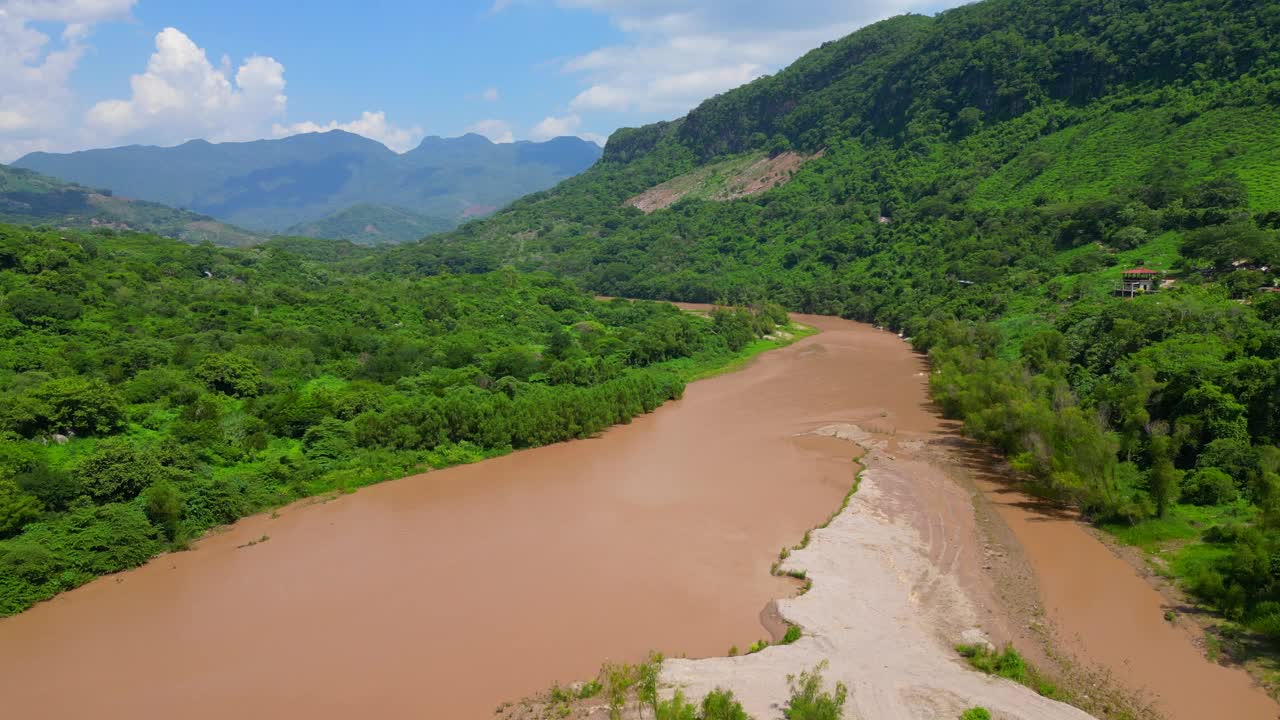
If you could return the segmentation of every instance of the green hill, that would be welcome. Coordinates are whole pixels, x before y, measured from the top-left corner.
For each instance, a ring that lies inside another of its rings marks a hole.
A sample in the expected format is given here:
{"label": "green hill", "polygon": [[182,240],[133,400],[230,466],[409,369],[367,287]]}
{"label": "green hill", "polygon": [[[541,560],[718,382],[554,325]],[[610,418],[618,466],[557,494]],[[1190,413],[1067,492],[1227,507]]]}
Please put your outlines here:
{"label": "green hill", "polygon": [[[601,294],[697,301],[775,299],[794,309],[886,323],[932,353],[934,398],[974,436],[999,448],[1035,491],[1069,501],[1126,538],[1161,552],[1188,589],[1229,617],[1280,640],[1280,578],[1258,570],[1257,558],[1280,557],[1280,295],[1275,291],[1280,258],[1280,2],[1190,0],[988,0],[927,17],[889,19],[816,49],[778,73],[711,99],[678,120],[615,132],[596,166],[548,191],[525,197],[492,217],[361,262],[392,272],[481,271],[502,266],[556,271]],[[770,188],[744,197],[716,190],[751,158],[789,153],[806,159]],[[1144,264],[1173,282],[1134,298],[1113,296],[1124,271]],[[636,203],[654,193],[671,195],[659,203]]]}
{"label": "green hill", "polygon": [[225,246],[242,246],[255,244],[266,240],[264,236],[219,222],[210,217],[149,202],[133,200],[114,196],[110,191],[93,189],[72,183],[68,183],[28,170],[0,165],[0,222],[52,226],[62,228],[102,228],[143,231],[192,243],[209,242]]}
{"label": "green hill", "polygon": [[400,207],[372,204],[359,204],[317,220],[298,224],[284,232],[289,235],[346,240],[362,245],[376,245],[406,242],[451,229],[455,225],[447,220],[422,215]]}
{"label": "green hill", "polygon": [[132,146],[62,154],[32,153],[18,160],[14,165],[85,185],[109,188],[117,193],[190,210],[262,232],[279,233],[298,225],[322,221],[353,206],[373,204],[396,207],[431,219],[422,222],[431,228],[452,227],[465,218],[486,214],[522,195],[546,188],[591,166],[601,154],[599,146],[575,137],[562,137],[540,143],[526,142],[496,144],[474,133],[455,138],[428,137],[414,150],[399,155],[375,141],[341,130],[249,142],[215,144],[197,139],[175,147]]}

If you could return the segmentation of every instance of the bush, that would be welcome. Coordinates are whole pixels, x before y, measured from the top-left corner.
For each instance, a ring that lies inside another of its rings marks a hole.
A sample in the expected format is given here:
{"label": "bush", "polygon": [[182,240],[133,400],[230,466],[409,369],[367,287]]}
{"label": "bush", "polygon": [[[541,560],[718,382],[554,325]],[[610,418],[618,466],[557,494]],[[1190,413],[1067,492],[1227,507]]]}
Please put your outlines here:
{"label": "bush", "polygon": [[748,715],[736,699],[731,691],[722,689],[715,689],[704,697],[701,708],[701,720],[750,720]]}
{"label": "bush", "polygon": [[261,372],[251,360],[234,354],[225,353],[206,356],[196,367],[195,375],[211,389],[230,395],[240,397],[250,397],[258,394],[262,384]]}
{"label": "bush", "polygon": [[17,534],[24,526],[40,517],[42,509],[40,501],[33,496],[22,492],[18,485],[11,481],[0,481],[0,538],[7,537]]}
{"label": "bush", "polygon": [[9,294],[4,303],[11,314],[21,322],[28,325],[40,325],[58,321],[65,321],[77,318],[81,312],[81,304],[73,297],[63,295],[39,288],[25,288]]}
{"label": "bush", "polygon": [[973,707],[963,712],[958,720],[991,720],[992,716],[988,710],[982,707]]}
{"label": "bush", "polygon": [[957,647],[958,652],[969,661],[972,666],[986,673],[1000,676],[1024,684],[1028,678],[1027,666],[1018,652],[1010,646],[1006,646],[1003,650],[997,653],[989,650],[985,647],[980,645],[964,645]]}
{"label": "bush", "polygon": [[730,690],[716,689],[707,695],[699,707],[688,701],[681,690],[677,690],[674,696],[669,700],[656,703],[654,707],[656,720],[751,720]]}
{"label": "bush", "polygon": [[1260,473],[1260,452],[1246,440],[1234,438],[1218,438],[1208,443],[1201,452],[1197,460],[1197,468],[1213,468],[1221,471],[1230,477],[1238,488],[1250,488],[1257,480]]}
{"label": "bush", "polygon": [[826,669],[827,664],[825,660],[811,670],[802,672],[799,676],[787,676],[791,694],[784,712],[784,717],[788,720],[838,720],[842,717],[844,704],[847,698],[847,687],[842,683],[837,683],[833,692],[825,691],[821,673]]}
{"label": "bush", "polygon": [[119,429],[123,424],[125,414],[123,400],[117,392],[101,380],[76,377],[54,379],[36,388],[30,395],[37,408],[37,421],[45,427],[31,428],[29,434],[42,434],[52,432],[72,432],[88,435],[104,435]]}
{"label": "bush", "polygon": [[213,480],[195,484],[187,489],[184,516],[189,526],[194,529],[202,529],[230,523],[246,514],[249,510],[249,505],[241,491],[227,480]]}
{"label": "bush", "polygon": [[173,485],[167,482],[160,482],[147,489],[146,494],[145,511],[148,518],[154,525],[162,530],[170,541],[176,539],[182,515],[182,497]]}
{"label": "bush", "polygon": [[127,501],[137,496],[143,489],[165,477],[164,469],[149,451],[134,445],[128,438],[112,438],[100,442],[92,454],[77,465],[74,471],[77,480],[91,498],[101,503]]}
{"label": "bush", "polygon": [[42,462],[25,472],[16,475],[14,480],[23,491],[37,498],[48,509],[54,511],[64,511],[83,491],[79,482],[70,472],[52,468]]}
{"label": "bush", "polygon": [[1238,498],[1239,494],[1236,484],[1228,474],[1217,467],[1206,467],[1197,470],[1189,475],[1183,483],[1182,494],[1182,500],[1190,504],[1205,506],[1222,504],[1232,502]]}

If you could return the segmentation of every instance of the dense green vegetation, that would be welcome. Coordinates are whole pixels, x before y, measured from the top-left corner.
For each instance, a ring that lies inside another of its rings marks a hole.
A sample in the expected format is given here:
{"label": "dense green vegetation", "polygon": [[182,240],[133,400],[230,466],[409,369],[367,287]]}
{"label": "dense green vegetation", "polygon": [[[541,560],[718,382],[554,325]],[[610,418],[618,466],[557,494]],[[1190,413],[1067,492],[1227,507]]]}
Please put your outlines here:
{"label": "dense green vegetation", "polygon": [[[988,0],[929,17],[907,16],[879,23],[813,51],[783,71],[707,101],[682,120],[615,132],[600,163],[584,174],[520,201],[491,218],[363,262],[368,266],[403,274],[490,270],[502,266],[553,270],[604,294],[689,300],[774,298],[795,309],[885,323],[934,356],[933,393],[948,415],[965,419],[966,432],[1002,450],[1032,490],[1079,505],[1096,522],[1150,545],[1173,539],[1169,567],[1198,598],[1240,622],[1280,640],[1280,450],[1280,294],[1275,293],[1280,244],[1280,3],[1194,0]],[[694,196],[646,216],[623,201],[656,184],[690,177],[746,153],[824,152],[801,167],[787,183],[757,197],[721,203]],[[1177,283],[1136,299],[1113,297],[1122,269],[1152,267]]]}
{"label": "dense green vegetation", "polygon": [[376,141],[341,130],[249,142],[211,143],[197,139],[175,147],[131,146],[63,154],[36,152],[19,159],[14,165],[90,186],[109,188],[118,194],[191,210],[262,232],[308,234],[316,230],[323,238],[356,239],[344,211],[360,205],[354,212],[382,229],[382,242],[416,239],[424,234],[421,228],[454,227],[461,219],[491,211],[527,193],[544,189],[591,166],[602,154],[598,145],[575,137],[560,137],[542,143],[522,142],[496,144],[475,133],[456,138],[427,137],[417,148],[398,154]]}
{"label": "dense green vegetation", "polygon": [[245,246],[265,241],[264,236],[218,222],[210,217],[154,203],[116,197],[108,190],[98,190],[46,176],[33,171],[0,165],[0,222],[70,228],[108,227],[152,233],[193,243],[207,242],[225,246]]}
{"label": "dense green vegetation", "polygon": [[547,274],[496,273],[416,279],[347,274],[286,248],[308,246],[297,239],[247,251],[189,245],[144,235],[72,234],[0,226],[0,485],[0,614],[9,614],[103,573],[137,565],[166,548],[181,546],[207,528],[307,495],[353,488],[395,476],[595,433],[680,396],[686,380],[763,347],[756,339],[787,319],[778,306],[693,315],[659,303],[599,302]]}

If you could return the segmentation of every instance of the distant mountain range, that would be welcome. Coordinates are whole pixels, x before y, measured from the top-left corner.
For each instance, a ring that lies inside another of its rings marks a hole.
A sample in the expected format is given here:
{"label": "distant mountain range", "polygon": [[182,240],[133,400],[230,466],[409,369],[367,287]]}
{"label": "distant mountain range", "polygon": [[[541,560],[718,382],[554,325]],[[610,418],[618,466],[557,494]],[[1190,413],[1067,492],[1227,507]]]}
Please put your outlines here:
{"label": "distant mountain range", "polygon": [[207,216],[151,202],[133,200],[116,196],[109,190],[97,189],[63,181],[29,170],[0,165],[0,222],[29,225],[49,225],[66,228],[106,228],[147,232],[174,238],[191,243],[211,242],[218,245],[233,246],[253,245],[265,241],[266,236],[226,224]]}
{"label": "distant mountain range", "polygon": [[263,233],[299,233],[364,242],[400,242],[450,228],[469,217],[487,214],[519,197],[549,187],[590,167],[601,156],[601,147],[575,137],[560,137],[542,143],[526,142],[496,144],[475,133],[455,138],[428,137],[415,149],[399,155],[378,142],[338,130],[270,140],[216,144],[197,139],[175,147],[133,146],[61,154],[32,152],[13,165],[86,186],[109,189],[116,194],[181,208]]}
{"label": "distant mountain range", "polygon": [[363,203],[342,210],[318,220],[300,223],[285,230],[284,235],[348,240],[361,245],[374,245],[403,242],[452,229],[456,223],[443,218],[428,216],[395,206]]}

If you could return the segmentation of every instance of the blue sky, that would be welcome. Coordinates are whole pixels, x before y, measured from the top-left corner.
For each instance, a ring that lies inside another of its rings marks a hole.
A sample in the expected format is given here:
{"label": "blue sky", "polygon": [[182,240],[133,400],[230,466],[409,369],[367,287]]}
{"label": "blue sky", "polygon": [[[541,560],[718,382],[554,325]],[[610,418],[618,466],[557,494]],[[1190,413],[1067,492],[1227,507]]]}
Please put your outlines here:
{"label": "blue sky", "polygon": [[453,136],[474,130],[500,142],[575,134],[602,142],[615,128],[680,116],[702,99],[781,68],[808,49],[881,18],[908,11],[929,13],[960,3],[953,0],[796,0],[777,4],[731,0],[485,0],[481,2],[417,2],[385,0],[298,3],[267,0],[0,0],[0,163],[37,149],[61,151],[133,143],[172,145],[197,136],[216,141],[254,139],[338,127],[369,136],[403,152],[427,135]]}

